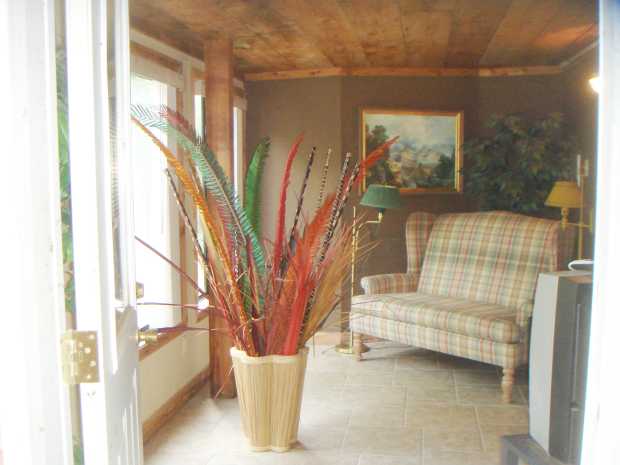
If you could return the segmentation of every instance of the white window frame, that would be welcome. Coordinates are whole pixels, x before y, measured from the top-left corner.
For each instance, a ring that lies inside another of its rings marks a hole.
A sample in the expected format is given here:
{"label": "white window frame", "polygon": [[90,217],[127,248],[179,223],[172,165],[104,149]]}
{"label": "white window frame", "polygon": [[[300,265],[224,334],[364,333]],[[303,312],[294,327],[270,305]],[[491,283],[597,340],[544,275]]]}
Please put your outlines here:
{"label": "white window frame", "polygon": [[[165,164],[156,146],[148,140],[148,150],[152,151],[155,157],[161,157],[157,161],[161,161],[162,169],[157,173],[159,186],[166,194],[164,198],[167,204],[162,212],[162,219],[166,228],[165,249],[159,250],[157,245],[151,244],[162,253],[175,263],[180,263],[181,252],[180,222],[175,200],[172,193],[169,189],[164,174]],[[164,67],[152,62],[135,60],[135,54],[132,58],[132,65],[137,67],[132,69],[132,80],[134,75],[142,79],[163,84],[166,89],[168,106],[175,110],[177,105],[176,99],[179,88],[171,84],[182,82],[181,76]],[[168,307],[158,308],[154,306],[142,309],[138,308],[138,322],[140,327],[145,326],[144,323],[151,328],[177,326],[183,323],[182,309],[178,307]],[[167,299],[154,299],[162,303],[181,303],[182,291],[182,285],[181,278],[177,272],[153,254],[154,260],[160,268],[170,276],[171,295]],[[142,282],[143,277],[137,276],[138,281],[144,285],[145,300],[151,301],[148,296],[149,292],[149,283]],[[140,244],[136,244],[137,249],[143,249],[136,253],[136,260],[138,260],[141,253],[152,254]],[[153,317],[150,321],[145,321],[140,312],[152,313]],[[136,128],[131,129],[137,132],[138,137],[146,137]],[[170,72],[167,76],[160,78],[159,72]],[[148,243],[148,237],[140,237]],[[134,222],[138,216],[134,214]],[[175,146],[171,150],[176,151]],[[134,157],[134,168],[136,161]]]}
{"label": "white window frame", "polygon": [[[181,64],[181,74],[168,70],[162,75],[158,75],[160,66],[142,58],[132,57],[132,63],[141,67],[142,74],[165,82],[178,88],[182,93],[181,110],[181,114],[190,122],[194,122],[194,95],[204,95],[204,81],[195,80],[195,70],[204,74],[205,66],[203,62],[139,31],[132,29],[129,34],[132,42],[175,61]],[[171,338],[167,338],[160,344],[154,344],[148,348],[150,353],[164,346]],[[183,283],[181,282],[179,288],[179,296],[183,296]],[[179,243],[176,249],[180,250],[186,246]],[[187,319],[183,319],[176,324],[183,324]],[[153,73],[154,69],[158,73]]]}

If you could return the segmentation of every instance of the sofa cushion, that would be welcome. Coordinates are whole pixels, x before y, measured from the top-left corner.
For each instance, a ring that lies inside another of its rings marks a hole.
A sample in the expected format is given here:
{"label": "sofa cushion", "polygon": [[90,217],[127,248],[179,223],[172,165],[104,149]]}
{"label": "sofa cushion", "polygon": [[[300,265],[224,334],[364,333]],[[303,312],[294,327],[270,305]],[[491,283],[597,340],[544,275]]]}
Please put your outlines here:
{"label": "sofa cushion", "polygon": [[442,215],[435,220],[427,247],[417,291],[427,294],[462,298],[517,308],[533,299],[539,273],[558,269],[558,238],[559,222],[530,217],[506,212],[485,212],[479,213]]}
{"label": "sofa cushion", "polygon": [[416,292],[411,293],[396,293],[373,295],[360,295],[353,298],[351,313],[351,321],[355,320],[356,316],[366,315],[403,322],[499,342],[511,343],[520,342],[520,329],[515,320],[518,310],[495,304],[477,302],[460,298],[435,296]]}

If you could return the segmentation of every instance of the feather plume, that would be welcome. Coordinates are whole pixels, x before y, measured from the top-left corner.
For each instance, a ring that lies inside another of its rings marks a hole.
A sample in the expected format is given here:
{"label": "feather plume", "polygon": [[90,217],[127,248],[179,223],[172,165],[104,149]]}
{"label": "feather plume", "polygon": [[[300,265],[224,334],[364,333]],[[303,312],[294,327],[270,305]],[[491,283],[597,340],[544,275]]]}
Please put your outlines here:
{"label": "feather plume", "polygon": [[280,275],[280,269],[283,253],[285,224],[287,189],[289,185],[293,162],[298,152],[299,147],[303,139],[303,135],[300,134],[295,141],[289,152],[286,163],[280,189],[279,204],[277,217],[276,234],[274,243],[273,258],[273,265],[272,272],[276,278]]}
{"label": "feather plume", "polygon": [[247,169],[244,190],[244,205],[247,216],[255,231],[259,238],[261,235],[260,218],[261,214],[260,207],[260,186],[265,163],[269,154],[270,140],[267,137],[259,142],[253,153],[250,164]]}
{"label": "feather plume", "polygon": [[319,260],[319,266],[323,261],[336,227],[337,221],[338,209],[340,205],[346,180],[348,167],[352,156],[350,152],[345,155],[345,159],[342,167],[335,199],[332,208],[329,225],[324,238]]}
{"label": "feather plume", "polygon": [[326,184],[330,158],[331,158],[332,149],[328,147],[326,158],[324,163],[322,172],[321,177],[319,192],[317,205],[317,209],[320,208],[323,202],[323,198]]}
{"label": "feather plume", "polygon": [[360,164],[358,170],[352,174],[353,181],[356,183],[360,182],[366,175],[367,170],[375,164],[389,152],[389,148],[400,138],[397,136],[391,139],[390,139],[375,149],[369,154],[368,154]]}
{"label": "feather plume", "polygon": [[304,176],[300,193],[292,227],[289,239],[289,249],[293,244],[294,234],[296,230],[300,217],[304,199],[305,193],[307,186],[309,177],[311,172],[314,159],[316,152],[316,147],[313,147],[309,155],[307,164]]}

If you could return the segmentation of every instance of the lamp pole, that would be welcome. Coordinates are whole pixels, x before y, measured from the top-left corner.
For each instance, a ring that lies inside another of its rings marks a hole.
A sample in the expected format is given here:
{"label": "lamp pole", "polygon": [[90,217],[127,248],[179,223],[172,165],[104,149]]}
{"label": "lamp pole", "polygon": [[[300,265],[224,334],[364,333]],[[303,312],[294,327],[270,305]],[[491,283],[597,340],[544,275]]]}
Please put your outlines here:
{"label": "lamp pole", "polygon": [[[346,314],[346,318],[343,317],[341,321],[341,331],[344,330],[348,331],[348,342],[346,343],[342,342],[334,349],[341,354],[353,354],[353,333],[350,327],[350,318],[352,301],[355,293],[355,289],[357,250],[360,230],[366,225],[373,224],[381,224],[383,217],[383,213],[381,209],[378,212],[376,220],[368,220],[358,225],[357,222],[356,206],[353,206],[352,235],[351,260],[350,297],[349,308]],[[365,345],[362,351],[366,352],[370,349]]]}

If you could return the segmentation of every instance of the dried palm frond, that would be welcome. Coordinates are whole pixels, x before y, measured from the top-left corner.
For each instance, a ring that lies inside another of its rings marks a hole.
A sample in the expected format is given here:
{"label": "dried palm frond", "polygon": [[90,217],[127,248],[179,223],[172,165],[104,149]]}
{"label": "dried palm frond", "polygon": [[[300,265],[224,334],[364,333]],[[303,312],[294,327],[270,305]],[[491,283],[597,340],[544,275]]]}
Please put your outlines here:
{"label": "dried palm frond", "polygon": [[247,216],[257,235],[260,237],[261,230],[260,218],[261,214],[260,207],[260,185],[263,173],[265,162],[269,154],[270,142],[269,138],[265,138],[259,142],[254,151],[249,165],[247,169],[244,190],[244,206]]}

